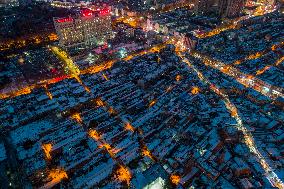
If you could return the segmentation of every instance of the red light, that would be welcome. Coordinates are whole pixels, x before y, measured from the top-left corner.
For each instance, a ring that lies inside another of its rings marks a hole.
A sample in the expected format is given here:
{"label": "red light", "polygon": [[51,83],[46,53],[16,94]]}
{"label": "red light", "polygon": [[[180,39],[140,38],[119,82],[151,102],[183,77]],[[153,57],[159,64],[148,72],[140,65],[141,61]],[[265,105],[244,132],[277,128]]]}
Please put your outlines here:
{"label": "red light", "polygon": [[67,76],[60,76],[55,78],[54,78],[50,80],[49,79],[49,83],[56,83],[65,79],[69,77]]}
{"label": "red light", "polygon": [[82,15],[83,17],[92,16],[93,14],[93,12],[91,10],[87,9],[83,10],[82,11]]}
{"label": "red light", "polygon": [[52,68],[51,70],[51,74],[52,72],[53,74],[57,72],[56,68]]}
{"label": "red light", "polygon": [[92,16],[92,13],[83,13],[83,15],[82,13],[83,17]]}
{"label": "red light", "polygon": [[71,22],[73,21],[73,19],[69,17],[70,18],[66,18],[58,19],[57,21],[58,23]]}
{"label": "red light", "polygon": [[106,15],[110,13],[110,10],[108,9],[102,9],[104,10],[100,10],[99,13],[99,14],[104,15]]}

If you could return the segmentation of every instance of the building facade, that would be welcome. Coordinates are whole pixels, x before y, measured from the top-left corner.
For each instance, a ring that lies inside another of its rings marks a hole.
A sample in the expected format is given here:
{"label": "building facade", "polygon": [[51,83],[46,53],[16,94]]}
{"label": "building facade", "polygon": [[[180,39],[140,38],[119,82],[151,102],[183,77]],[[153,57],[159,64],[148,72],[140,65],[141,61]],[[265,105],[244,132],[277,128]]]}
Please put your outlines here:
{"label": "building facade", "polygon": [[222,17],[231,18],[240,16],[245,6],[245,0],[219,0],[219,9],[218,15],[220,15]]}
{"label": "building facade", "polygon": [[194,3],[194,12],[197,14],[214,14],[218,16],[228,18],[235,17],[239,16],[243,9],[245,5],[245,0],[195,0]]}
{"label": "building facade", "polygon": [[103,43],[112,36],[112,30],[110,10],[106,8],[98,11],[84,10],[78,15],[61,18],[54,18],[54,24],[57,34],[59,38],[59,44],[64,47],[85,46],[91,46]]}
{"label": "building facade", "polygon": [[17,6],[19,6],[19,1],[17,0],[0,0],[0,9],[2,7],[7,8]]}
{"label": "building facade", "polygon": [[132,10],[137,11],[139,12],[149,10],[149,8],[156,5],[156,0],[127,0],[127,4],[131,11]]}
{"label": "building facade", "polygon": [[[218,5],[219,0],[195,0],[194,3],[194,12],[197,14],[208,14],[214,12],[214,9],[216,9],[216,5]],[[215,11],[216,13],[216,10]]]}

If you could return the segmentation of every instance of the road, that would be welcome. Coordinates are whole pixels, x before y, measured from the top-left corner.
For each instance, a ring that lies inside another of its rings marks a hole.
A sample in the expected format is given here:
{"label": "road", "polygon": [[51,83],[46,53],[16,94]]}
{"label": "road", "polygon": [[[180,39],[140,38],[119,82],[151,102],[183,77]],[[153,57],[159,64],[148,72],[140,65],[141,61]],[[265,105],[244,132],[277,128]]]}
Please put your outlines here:
{"label": "road", "polygon": [[116,62],[121,61],[128,61],[136,57],[146,54],[151,53],[158,52],[165,47],[165,45],[170,43],[170,41],[166,41],[166,42],[161,44],[155,45],[147,49],[137,52],[132,53],[122,59],[115,59],[103,62],[99,64],[94,65],[82,70],[79,70],[75,63],[71,60],[65,52],[61,50],[61,51],[56,47],[52,48],[54,53],[65,63],[65,68],[67,72],[67,74],[61,77],[38,81],[37,84],[33,84],[29,85],[28,84],[16,89],[12,88],[7,91],[2,90],[0,94],[0,99],[4,99],[11,98],[22,95],[31,94],[34,89],[38,88],[42,88],[46,89],[47,86],[51,84],[57,83],[65,79],[74,78],[81,84],[82,84],[86,91],[90,91],[83,83],[80,78],[79,76],[83,74],[93,74],[98,73],[107,69],[111,68]]}
{"label": "road", "polygon": [[215,35],[217,35],[225,31],[238,28],[240,22],[257,16],[261,16],[272,12],[276,11],[276,7],[272,8],[274,9],[266,9],[262,12],[261,13],[256,10],[255,12],[250,15],[247,15],[233,19],[229,20],[227,20],[222,24],[214,29],[210,31],[205,32],[201,32],[195,36],[199,38],[204,38],[211,37]]}
{"label": "road", "polygon": [[[208,79],[204,77],[202,73],[197,69],[183,56],[181,52],[177,52],[184,62],[196,72],[200,80],[209,85],[211,90],[221,97],[226,106],[227,110],[231,113],[231,116],[235,119],[237,123],[236,127],[243,133],[244,137],[244,142],[250,150],[262,167],[266,174],[266,177],[272,185],[273,187],[284,188],[283,182],[279,179],[260,152],[256,146],[253,138],[251,134],[245,127],[238,113],[238,110],[234,104],[230,100],[228,96],[211,83]],[[241,72],[237,69],[232,66],[229,66],[220,61],[215,60],[208,56],[202,54],[196,51],[192,51],[191,54],[194,57],[202,60],[205,64],[214,68],[231,77],[235,78],[238,82],[259,92],[274,99],[280,96],[283,97],[283,89],[278,87],[272,86],[254,77],[252,77]],[[65,61],[67,67],[70,72],[68,77],[77,77],[81,74],[92,74],[97,73],[104,70],[112,67],[114,63],[119,60],[111,60],[103,63],[99,65],[93,66],[79,72],[69,59],[67,55],[59,51],[55,48],[53,51],[60,57]],[[170,40],[164,44],[160,44],[149,49],[136,53],[132,54],[121,60],[127,61],[135,57],[154,52],[158,51],[165,47],[166,44],[171,43],[176,40]],[[0,98],[8,98],[16,95],[27,94],[31,92],[33,88],[39,87],[37,86],[32,86],[27,88],[21,92],[17,91],[11,95],[3,95],[1,94]],[[209,36],[215,35],[225,30],[235,28],[237,23],[233,20],[233,25],[229,25],[224,29],[221,27],[212,32]],[[102,142],[102,146],[113,156],[113,149],[106,143]],[[98,140],[100,137],[93,134],[91,137]],[[122,165],[122,171],[126,172],[127,168]],[[42,81],[38,83],[44,83],[49,84],[49,81]],[[207,37],[206,35],[199,37]]]}
{"label": "road", "polygon": [[272,99],[275,99],[279,97],[284,97],[283,90],[284,92],[283,88],[273,86],[253,76],[242,73],[241,71],[234,67],[230,65],[226,65],[226,64],[220,61],[214,59],[197,51],[191,51],[191,55],[196,58],[200,59],[206,65],[218,70],[227,75],[234,78],[237,81],[241,84],[247,87],[249,87],[262,94]]}
{"label": "road", "polygon": [[[38,83],[36,84],[30,85],[26,84],[20,85],[17,89],[11,88],[4,90],[1,91],[0,95],[0,99],[4,99],[13,97],[26,94],[30,94],[35,88],[39,88],[44,86],[48,86],[49,84],[58,82],[64,79],[72,77],[73,76],[67,75],[66,75],[59,78],[54,78],[46,80],[38,81]],[[254,15],[250,16],[245,16],[232,20],[231,20],[226,24],[220,26],[212,30],[202,34],[198,34],[197,37],[202,38],[203,38],[219,34],[220,33],[229,29],[234,29],[240,21],[254,17]],[[106,69],[110,68],[117,60],[109,60],[111,61],[104,62],[99,65],[97,65],[82,71],[83,74],[90,73],[97,73]],[[119,21],[134,27],[140,27],[144,24],[141,22],[139,22],[141,16],[137,16],[130,19],[134,19],[130,21],[129,22],[130,17],[121,17],[120,19],[116,19]],[[74,72],[72,73],[76,73],[77,71],[72,65],[67,55],[68,54],[62,54],[57,51],[59,50],[54,47],[53,52],[60,56],[67,63],[67,67],[70,66],[69,69],[70,70]],[[128,61],[132,57],[138,56],[140,54],[132,55],[132,54],[123,59]],[[168,11],[173,10],[177,9],[175,8],[180,8],[179,4],[175,6],[171,6]],[[264,14],[269,13],[275,11],[274,9],[272,10],[265,10],[267,11],[262,13]],[[161,13],[164,11],[162,8],[161,10],[156,13]],[[276,93],[279,91],[275,90],[272,92]],[[78,77],[75,78],[80,82],[80,81]],[[144,53],[148,53],[146,52],[144,51]],[[86,87],[84,88],[88,90]],[[187,3],[186,6],[188,6]]]}
{"label": "road", "polygon": [[208,85],[209,85],[211,90],[219,96],[220,96],[225,104],[227,109],[231,114],[231,116],[235,119],[237,123],[236,128],[243,133],[244,137],[244,142],[249,149],[251,153],[255,156],[257,160],[260,164],[265,172],[266,177],[272,185],[274,187],[276,187],[280,189],[284,189],[284,183],[281,181],[262,155],[255,144],[254,139],[252,135],[249,130],[247,130],[245,126],[243,124],[241,117],[239,116],[237,107],[231,102],[227,94],[224,93],[217,87],[212,83],[205,77],[203,75],[194,65],[189,62],[187,58],[185,58],[180,52],[179,55],[186,64],[196,72],[201,81],[202,81]]}

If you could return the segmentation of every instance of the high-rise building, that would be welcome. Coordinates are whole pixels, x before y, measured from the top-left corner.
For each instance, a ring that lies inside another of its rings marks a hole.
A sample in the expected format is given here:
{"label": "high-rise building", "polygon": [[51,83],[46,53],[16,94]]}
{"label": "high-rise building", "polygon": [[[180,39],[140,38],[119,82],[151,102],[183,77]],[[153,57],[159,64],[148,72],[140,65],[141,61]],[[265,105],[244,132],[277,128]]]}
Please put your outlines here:
{"label": "high-rise building", "polygon": [[[257,0],[257,4],[264,5],[273,5],[277,2],[274,0]],[[282,1],[283,3],[283,0]],[[280,0],[280,2],[281,2],[281,1]]]}
{"label": "high-rise building", "polygon": [[148,10],[150,7],[155,6],[155,0],[127,0],[127,4],[130,9],[130,10],[141,11]]}
{"label": "high-rise building", "polygon": [[218,5],[218,0],[195,0],[194,3],[194,12],[197,14],[207,14],[211,13],[216,12],[216,5]]}
{"label": "high-rise building", "polygon": [[32,4],[33,1],[31,0],[19,0],[19,5],[22,6],[27,6],[31,4]]}
{"label": "high-rise building", "polygon": [[54,23],[57,34],[59,38],[59,44],[64,47],[83,46],[91,46],[103,43],[103,42],[111,37],[112,31],[110,9],[104,8],[105,9],[93,11],[88,9],[83,10],[79,15],[62,18],[54,18]]}
{"label": "high-rise building", "polygon": [[221,17],[231,18],[234,17],[239,17],[242,12],[245,6],[245,0],[219,0],[218,12]]}
{"label": "high-rise building", "polygon": [[194,10],[196,14],[208,14],[213,13],[218,16],[223,17],[234,17],[239,16],[243,9],[245,5],[245,0],[195,0],[194,5]]}
{"label": "high-rise building", "polygon": [[0,0],[0,8],[3,7],[7,8],[10,7],[18,6],[19,4],[18,0]]}

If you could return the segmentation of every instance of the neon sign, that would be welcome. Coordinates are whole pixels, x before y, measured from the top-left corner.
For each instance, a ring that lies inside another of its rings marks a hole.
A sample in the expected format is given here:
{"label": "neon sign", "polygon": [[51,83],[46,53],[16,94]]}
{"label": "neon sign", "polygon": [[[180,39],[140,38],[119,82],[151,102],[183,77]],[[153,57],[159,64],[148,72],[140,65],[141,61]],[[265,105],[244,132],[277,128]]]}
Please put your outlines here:
{"label": "neon sign", "polygon": [[106,15],[110,13],[110,10],[108,9],[102,9],[104,10],[100,10],[99,13],[101,15]]}
{"label": "neon sign", "polygon": [[73,18],[69,18],[71,17],[67,18],[57,19],[57,21],[58,23],[71,22],[73,21]]}
{"label": "neon sign", "polygon": [[85,17],[92,16],[93,14],[93,12],[91,10],[87,9],[83,10],[82,11],[82,16]]}

